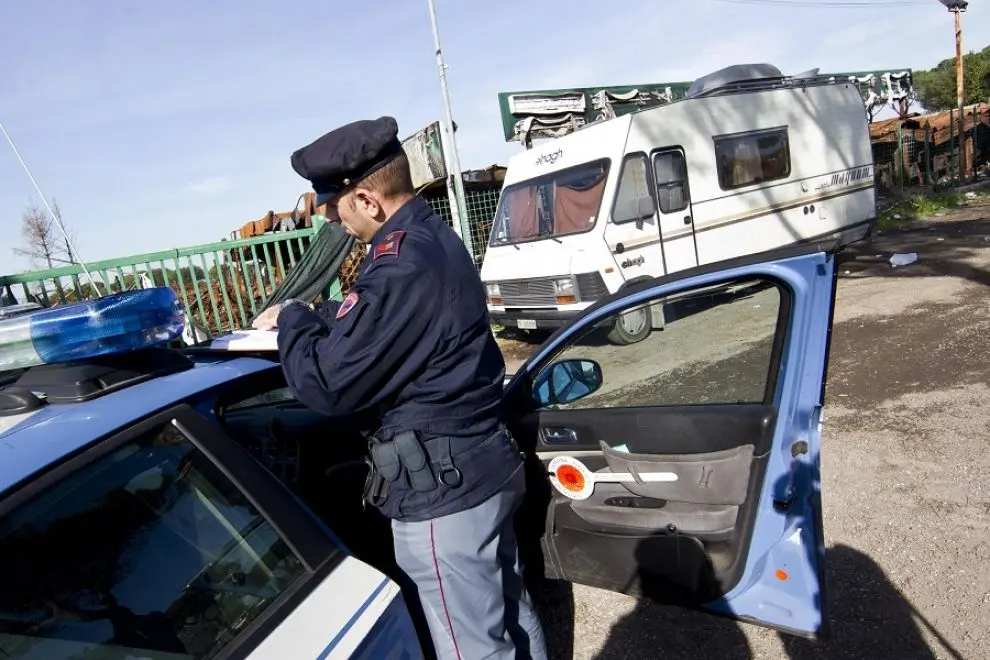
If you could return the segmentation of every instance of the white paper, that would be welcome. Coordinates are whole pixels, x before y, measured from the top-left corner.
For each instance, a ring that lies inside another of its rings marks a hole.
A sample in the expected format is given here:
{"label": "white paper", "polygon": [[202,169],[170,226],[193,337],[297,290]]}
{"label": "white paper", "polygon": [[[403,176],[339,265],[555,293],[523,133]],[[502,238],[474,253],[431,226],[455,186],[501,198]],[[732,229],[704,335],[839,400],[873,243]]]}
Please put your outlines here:
{"label": "white paper", "polygon": [[904,254],[893,254],[889,260],[893,267],[904,266],[909,265],[916,262],[918,259],[917,253],[906,253]]}
{"label": "white paper", "polygon": [[239,350],[250,351],[277,351],[277,330],[261,330],[251,329],[249,330],[239,330],[229,334],[217,337],[211,341],[211,348],[215,349],[235,351]]}

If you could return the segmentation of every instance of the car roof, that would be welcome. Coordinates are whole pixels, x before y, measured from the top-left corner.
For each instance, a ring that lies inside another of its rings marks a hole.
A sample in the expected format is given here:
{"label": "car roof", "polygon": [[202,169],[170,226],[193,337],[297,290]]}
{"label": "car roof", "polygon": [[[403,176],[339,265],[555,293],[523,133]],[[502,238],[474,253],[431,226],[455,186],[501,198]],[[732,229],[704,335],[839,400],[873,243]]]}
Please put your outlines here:
{"label": "car roof", "polygon": [[129,423],[211,388],[244,376],[278,367],[277,362],[253,357],[213,356],[194,358],[194,368],[151,379],[81,403],[50,404],[41,409],[23,416],[20,422],[5,431],[0,430],[0,494],[36,473],[104,436],[126,427]]}

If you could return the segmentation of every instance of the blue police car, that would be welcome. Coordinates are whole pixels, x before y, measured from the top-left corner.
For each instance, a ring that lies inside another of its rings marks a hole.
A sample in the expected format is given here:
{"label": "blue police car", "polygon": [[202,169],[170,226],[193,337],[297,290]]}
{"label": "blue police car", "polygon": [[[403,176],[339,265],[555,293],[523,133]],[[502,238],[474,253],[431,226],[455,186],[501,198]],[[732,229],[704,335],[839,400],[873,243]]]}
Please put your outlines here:
{"label": "blue police car", "polygon": [[[275,352],[171,348],[184,320],[172,290],[157,287],[50,310],[32,310],[0,320],[0,564],[6,570],[0,596],[0,658],[419,658],[415,601],[405,596],[392,563],[389,523],[362,502],[366,444],[345,422],[310,412],[291,398]],[[637,282],[598,303],[549,338],[507,383],[505,420],[527,458],[529,493],[518,518],[521,548],[534,579],[565,580],[707,611],[814,637],[825,632],[824,562],[819,475],[821,417],[836,273],[833,246],[807,245]],[[636,344],[615,346],[605,336],[621,315],[647,313],[654,331]]]}

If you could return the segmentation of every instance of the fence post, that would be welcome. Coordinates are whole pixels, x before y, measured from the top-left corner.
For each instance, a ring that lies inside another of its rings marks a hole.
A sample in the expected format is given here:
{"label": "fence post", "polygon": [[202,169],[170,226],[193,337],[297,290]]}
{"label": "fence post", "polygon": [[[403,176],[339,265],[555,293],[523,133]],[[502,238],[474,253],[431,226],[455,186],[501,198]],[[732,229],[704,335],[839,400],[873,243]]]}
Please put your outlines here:
{"label": "fence post", "polygon": [[898,162],[898,175],[901,195],[904,195],[904,156],[903,141],[902,124],[898,123],[898,132],[897,130],[898,140],[897,156]]}
{"label": "fence post", "polygon": [[924,160],[925,174],[925,182],[926,186],[932,186],[933,180],[931,162],[931,152],[930,148],[931,136],[931,129],[930,124],[926,123],[925,128]]}
{"label": "fence post", "polygon": [[959,171],[959,163],[957,158],[956,147],[954,117],[954,113],[951,108],[949,111],[949,121],[948,125],[949,129],[949,141],[951,153],[950,159],[952,171],[954,171],[958,186],[960,172]]}

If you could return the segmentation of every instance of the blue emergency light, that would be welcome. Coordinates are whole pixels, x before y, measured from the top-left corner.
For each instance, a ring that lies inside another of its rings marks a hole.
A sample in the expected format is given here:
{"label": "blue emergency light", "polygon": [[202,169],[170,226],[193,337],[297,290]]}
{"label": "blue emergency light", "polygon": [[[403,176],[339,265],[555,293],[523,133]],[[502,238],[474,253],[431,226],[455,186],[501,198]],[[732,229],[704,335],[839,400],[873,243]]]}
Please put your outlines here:
{"label": "blue emergency light", "polygon": [[59,363],[133,351],[169,342],[180,336],[185,326],[181,304],[170,287],[157,287],[111,295],[95,300],[34,312],[0,322],[0,372],[45,364]]}

